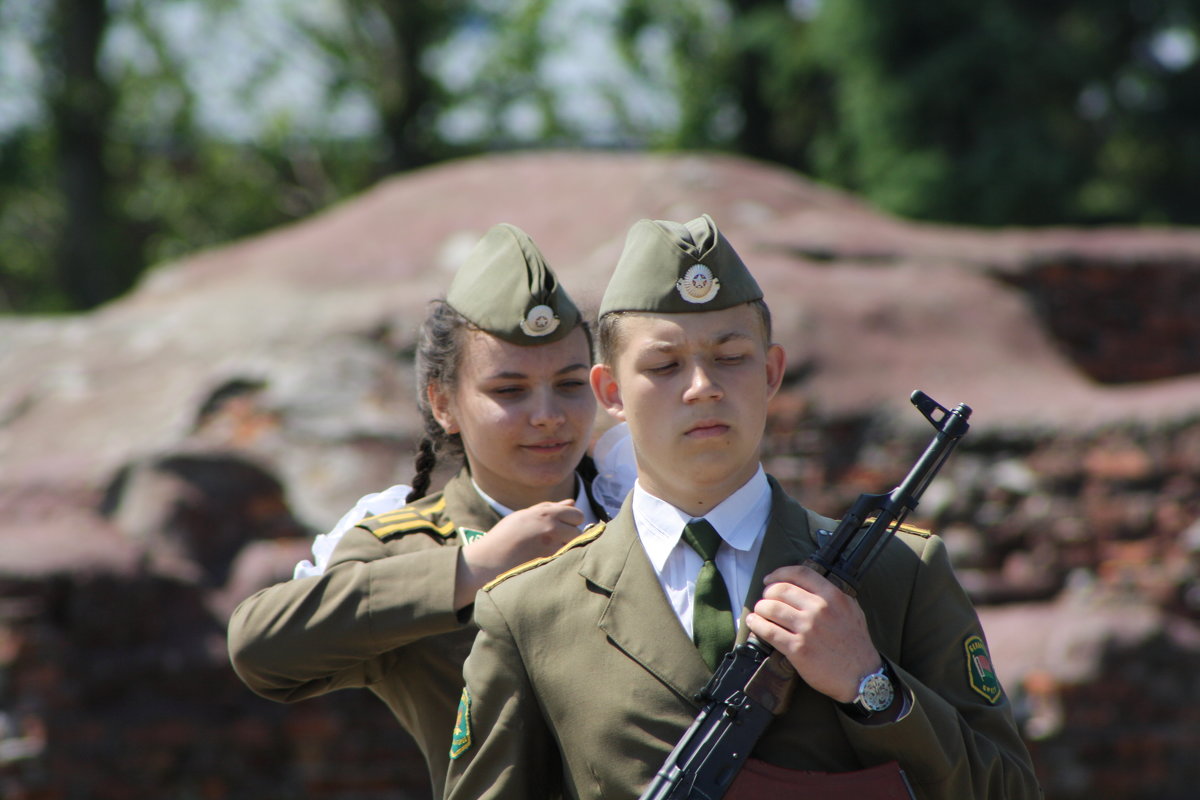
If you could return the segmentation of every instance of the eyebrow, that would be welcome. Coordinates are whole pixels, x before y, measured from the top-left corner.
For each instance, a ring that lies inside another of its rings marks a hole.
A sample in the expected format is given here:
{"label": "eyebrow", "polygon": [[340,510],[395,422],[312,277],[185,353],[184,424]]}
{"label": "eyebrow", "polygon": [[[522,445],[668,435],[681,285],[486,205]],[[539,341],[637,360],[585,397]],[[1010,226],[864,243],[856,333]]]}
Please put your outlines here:
{"label": "eyebrow", "polygon": [[[754,337],[746,332],[737,330],[722,333],[710,339],[711,345],[718,346],[733,341],[753,341]],[[645,351],[666,352],[675,350],[678,346],[676,343],[660,340],[648,344],[644,349]]]}
{"label": "eyebrow", "polygon": [[[488,379],[494,380],[498,379],[515,380],[525,379],[529,376],[524,373],[514,372],[499,372],[488,376]],[[554,373],[555,377],[579,370],[589,370],[591,366],[581,363],[577,363],[562,368]]]}
{"label": "eyebrow", "polygon": [[731,331],[718,336],[714,340],[714,344],[723,344],[735,340],[753,340],[754,337],[747,333],[739,330],[740,331]]}

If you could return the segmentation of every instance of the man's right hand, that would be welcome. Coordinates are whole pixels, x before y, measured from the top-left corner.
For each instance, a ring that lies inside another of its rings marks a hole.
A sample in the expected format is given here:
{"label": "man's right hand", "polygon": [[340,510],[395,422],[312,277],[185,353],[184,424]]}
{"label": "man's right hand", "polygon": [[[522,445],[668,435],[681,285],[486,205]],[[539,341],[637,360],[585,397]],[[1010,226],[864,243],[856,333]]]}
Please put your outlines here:
{"label": "man's right hand", "polygon": [[511,513],[494,526],[482,537],[475,540],[467,547],[460,548],[454,599],[456,609],[460,609],[474,602],[475,595],[486,583],[505,571],[535,558],[552,554],[579,534],[578,526],[584,522],[583,512],[576,508],[572,498],[560,501],[540,503]]}
{"label": "man's right hand", "polygon": [[843,592],[825,577],[804,565],[790,565],[773,570],[764,580],[766,584],[763,595],[745,621],[750,631],[784,654],[800,676],[809,686],[841,703],[850,703],[856,696],[860,678],[877,670],[883,662],[871,638],[864,613],[855,598]]}

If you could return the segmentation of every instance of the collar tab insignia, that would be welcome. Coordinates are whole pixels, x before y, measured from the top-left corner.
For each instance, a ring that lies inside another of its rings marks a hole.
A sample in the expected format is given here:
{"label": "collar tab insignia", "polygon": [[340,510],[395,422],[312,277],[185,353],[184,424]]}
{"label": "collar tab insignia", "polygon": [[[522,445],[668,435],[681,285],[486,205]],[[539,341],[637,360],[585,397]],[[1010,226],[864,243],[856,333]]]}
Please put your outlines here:
{"label": "collar tab insignia", "polygon": [[468,545],[484,536],[486,532],[464,527],[460,527],[458,530],[463,546]]}

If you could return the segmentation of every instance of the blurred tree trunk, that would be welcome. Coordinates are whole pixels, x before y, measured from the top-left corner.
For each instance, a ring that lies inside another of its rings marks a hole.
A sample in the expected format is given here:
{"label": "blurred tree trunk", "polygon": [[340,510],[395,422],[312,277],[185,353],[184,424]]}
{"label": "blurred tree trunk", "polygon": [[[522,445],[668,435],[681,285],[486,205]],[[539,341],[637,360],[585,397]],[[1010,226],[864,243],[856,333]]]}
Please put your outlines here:
{"label": "blurred tree trunk", "polygon": [[[738,101],[742,122],[733,142],[736,151],[759,159],[782,161],[781,154],[772,139],[778,113],[770,104],[764,92],[766,78],[775,67],[761,50],[754,38],[745,35],[742,41],[733,44],[736,54],[731,62],[729,78],[733,95]],[[737,18],[742,19],[761,13],[784,12],[786,5],[778,0],[736,0],[730,5],[736,10]]]}
{"label": "blurred tree trunk", "polygon": [[91,308],[126,290],[129,276],[136,274],[137,265],[120,262],[119,217],[111,203],[112,179],[105,163],[104,147],[114,108],[113,93],[98,70],[98,53],[110,18],[105,0],[56,0],[52,15],[49,48],[56,61],[57,74],[47,98],[56,136],[55,149],[64,208],[64,222],[55,258],[58,281],[73,308]]}
{"label": "blurred tree trunk", "polygon": [[457,23],[463,3],[443,0],[378,0],[378,6],[389,26],[393,48],[389,58],[385,58],[377,92],[378,106],[389,147],[388,171],[397,172],[429,164],[444,156],[444,149],[436,128],[436,119],[445,98],[437,81],[428,74],[421,61],[430,48],[442,42]]}

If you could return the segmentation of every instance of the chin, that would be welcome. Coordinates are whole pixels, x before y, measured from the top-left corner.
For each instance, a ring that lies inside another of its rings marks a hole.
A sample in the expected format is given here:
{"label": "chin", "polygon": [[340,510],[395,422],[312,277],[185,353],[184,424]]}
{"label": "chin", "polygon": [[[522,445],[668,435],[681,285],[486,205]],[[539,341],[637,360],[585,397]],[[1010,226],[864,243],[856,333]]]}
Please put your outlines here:
{"label": "chin", "polygon": [[544,488],[554,486],[574,476],[578,460],[550,465],[545,464],[529,469],[526,473],[526,482],[530,485]]}
{"label": "chin", "polygon": [[745,462],[732,463],[727,460],[697,459],[680,467],[678,472],[686,474],[690,483],[701,486],[720,486],[739,479],[747,479],[753,474],[758,462],[749,468]]}

